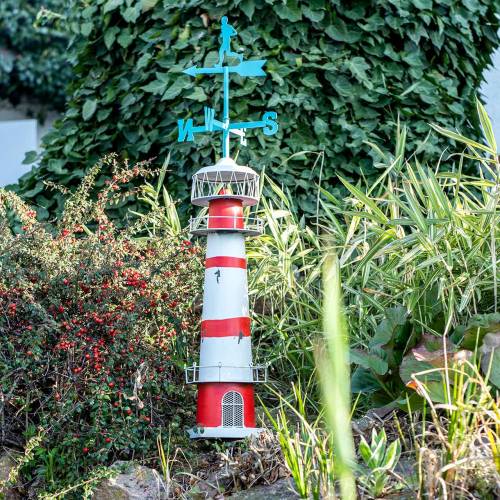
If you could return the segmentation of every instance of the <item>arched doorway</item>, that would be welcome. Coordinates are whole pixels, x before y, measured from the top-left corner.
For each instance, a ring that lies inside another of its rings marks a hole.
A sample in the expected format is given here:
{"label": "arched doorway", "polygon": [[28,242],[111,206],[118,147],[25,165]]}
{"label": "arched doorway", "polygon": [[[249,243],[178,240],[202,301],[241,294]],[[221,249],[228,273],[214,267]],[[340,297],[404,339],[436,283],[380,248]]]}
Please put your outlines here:
{"label": "arched doorway", "polygon": [[222,426],[229,427],[243,427],[243,407],[244,405],[242,395],[235,391],[225,393],[222,399]]}

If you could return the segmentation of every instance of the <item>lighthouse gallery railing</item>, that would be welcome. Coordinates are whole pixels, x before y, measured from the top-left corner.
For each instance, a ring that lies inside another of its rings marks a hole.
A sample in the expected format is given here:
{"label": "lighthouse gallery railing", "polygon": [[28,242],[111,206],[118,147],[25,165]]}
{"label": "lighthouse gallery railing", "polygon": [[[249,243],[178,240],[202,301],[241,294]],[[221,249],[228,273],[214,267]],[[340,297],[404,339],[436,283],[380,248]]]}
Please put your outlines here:
{"label": "lighthouse gallery railing", "polygon": [[235,366],[211,365],[198,365],[195,363],[191,366],[184,368],[185,372],[186,384],[192,384],[200,382],[200,369],[217,369],[218,376],[213,379],[210,377],[211,380],[205,380],[205,382],[227,382],[227,376],[223,376],[226,370],[252,370],[252,380],[248,383],[266,383],[268,379],[268,365]]}

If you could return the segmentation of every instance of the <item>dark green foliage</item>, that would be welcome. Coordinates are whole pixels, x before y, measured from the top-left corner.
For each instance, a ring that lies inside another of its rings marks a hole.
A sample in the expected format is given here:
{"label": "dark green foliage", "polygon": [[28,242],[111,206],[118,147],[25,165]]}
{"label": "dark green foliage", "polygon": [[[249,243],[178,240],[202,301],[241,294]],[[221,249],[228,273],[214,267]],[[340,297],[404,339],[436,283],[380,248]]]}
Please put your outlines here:
{"label": "dark green foliage", "polygon": [[[232,85],[232,110],[235,117],[254,118],[266,109],[277,110],[281,130],[272,138],[253,135],[239,156],[240,163],[249,162],[260,169],[265,165],[272,167],[273,175],[291,190],[295,202],[306,213],[314,212],[316,205],[311,190],[319,180],[331,188],[338,173],[349,179],[377,175],[368,141],[390,149],[396,118],[413,123],[407,145],[412,149],[419,148],[429,155],[439,156],[439,137],[432,135],[424,145],[431,121],[475,135],[475,127],[468,121],[482,73],[499,41],[497,33],[499,0],[410,0],[346,1],[197,0],[173,2],[165,0],[97,0],[74,9],[78,17],[69,24],[77,36],[73,48],[77,56],[75,79],[69,88],[71,96],[66,114],[44,141],[46,152],[38,167],[20,181],[19,192],[42,208],[40,215],[56,212],[62,203],[52,194],[48,196],[42,181],[49,180],[71,187],[77,185],[86,168],[107,152],[114,151],[133,160],[158,157],[160,161],[171,150],[173,167],[168,186],[179,199],[188,200],[188,183],[193,170],[213,162],[219,150],[219,141],[206,135],[193,143],[177,144],[176,120],[183,118],[203,119],[203,105],[221,106],[220,85],[211,78],[199,77],[194,80],[180,72],[192,64],[215,63],[221,15],[227,14],[239,33],[238,43],[247,58],[267,58],[268,78],[237,80]],[[301,157],[283,165],[282,160],[302,150],[325,150],[325,164],[312,169],[309,158]]]}
{"label": "dark green foliage", "polygon": [[9,100],[16,105],[24,95],[36,99],[48,104],[51,108],[62,109],[65,101],[65,88],[71,75],[71,68],[67,59],[66,48],[68,44],[68,34],[59,29],[61,22],[58,17],[47,22],[36,23],[37,15],[42,6],[48,9],[59,9],[64,4],[64,0],[1,0],[0,5],[0,98]]}

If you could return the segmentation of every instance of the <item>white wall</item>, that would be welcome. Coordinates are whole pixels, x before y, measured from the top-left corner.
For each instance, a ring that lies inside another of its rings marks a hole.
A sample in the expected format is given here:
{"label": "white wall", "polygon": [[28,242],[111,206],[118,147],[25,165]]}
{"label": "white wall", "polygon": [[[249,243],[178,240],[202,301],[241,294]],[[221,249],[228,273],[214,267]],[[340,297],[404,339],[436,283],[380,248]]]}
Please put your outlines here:
{"label": "white wall", "polygon": [[36,150],[38,146],[37,135],[37,121],[33,119],[26,119],[24,120],[18,120],[0,121],[0,186],[4,186],[15,183],[17,179],[31,168],[29,165],[23,165],[22,162],[27,151]]}
{"label": "white wall", "polygon": [[48,112],[44,121],[40,122],[30,116],[40,111],[40,106],[24,103],[21,104],[15,108],[5,101],[0,101],[0,187],[14,183],[25,173],[31,169],[31,165],[22,165],[26,152],[36,150],[39,148],[41,137],[49,130],[57,116],[55,112]]}
{"label": "white wall", "polygon": [[485,79],[486,81],[481,88],[481,92],[485,100],[487,111],[493,124],[494,132],[500,149],[500,50],[498,50],[493,57],[493,65],[485,74]]}

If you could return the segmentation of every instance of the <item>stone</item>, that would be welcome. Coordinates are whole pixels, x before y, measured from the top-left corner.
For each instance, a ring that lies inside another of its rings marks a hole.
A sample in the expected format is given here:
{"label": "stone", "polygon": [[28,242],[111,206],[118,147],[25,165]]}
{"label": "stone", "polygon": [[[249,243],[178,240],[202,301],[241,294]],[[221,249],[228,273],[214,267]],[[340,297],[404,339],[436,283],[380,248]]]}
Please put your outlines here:
{"label": "stone", "polygon": [[110,478],[103,480],[95,489],[93,493],[93,500],[163,500],[167,498],[167,489],[164,482],[158,472],[147,467],[136,464],[120,461],[115,463],[112,467],[120,469],[118,474]]}
{"label": "stone", "polygon": [[276,500],[288,500],[297,499],[300,497],[293,491],[292,486],[291,479],[287,478],[285,479],[281,479],[270,485],[261,485],[245,490],[235,492],[227,499],[246,500],[267,500],[271,499]]}
{"label": "stone", "polygon": [[8,486],[3,487],[2,485],[8,481],[11,470],[16,467],[15,454],[11,452],[6,451],[4,452],[0,452],[0,498],[3,500],[17,500],[21,498],[19,494],[14,487]]}

